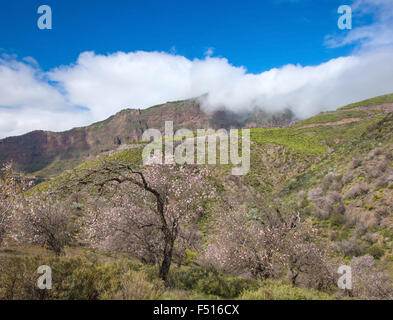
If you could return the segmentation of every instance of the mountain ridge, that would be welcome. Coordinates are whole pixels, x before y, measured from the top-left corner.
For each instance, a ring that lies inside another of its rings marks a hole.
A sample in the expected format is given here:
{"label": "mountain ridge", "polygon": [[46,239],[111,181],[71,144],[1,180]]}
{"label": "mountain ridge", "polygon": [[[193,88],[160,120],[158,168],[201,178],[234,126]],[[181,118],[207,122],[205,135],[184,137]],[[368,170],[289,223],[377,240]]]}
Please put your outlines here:
{"label": "mountain ridge", "polygon": [[187,128],[193,130],[210,128],[251,127],[262,126],[267,127],[286,126],[290,124],[294,117],[292,113],[287,110],[281,113],[271,114],[258,110],[241,116],[224,109],[218,110],[210,114],[204,113],[197,98],[179,101],[169,102],[144,109],[124,109],[106,119],[84,127],[78,127],[62,132],[57,132],[37,130],[18,136],[8,137],[0,140],[0,164],[10,161],[14,162],[19,169],[31,174],[36,173],[43,178],[50,174],[54,174],[71,167],[94,155],[115,149],[120,145],[139,141],[146,129],[152,128],[163,130],[165,121],[171,119],[174,123],[174,129],[181,128]]}

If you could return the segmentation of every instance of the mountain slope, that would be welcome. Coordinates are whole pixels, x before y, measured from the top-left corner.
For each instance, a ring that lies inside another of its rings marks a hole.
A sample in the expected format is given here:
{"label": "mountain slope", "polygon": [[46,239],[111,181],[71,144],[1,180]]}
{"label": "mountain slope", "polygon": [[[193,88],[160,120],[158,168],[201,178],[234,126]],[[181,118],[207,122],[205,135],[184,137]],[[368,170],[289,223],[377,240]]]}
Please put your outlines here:
{"label": "mountain slope", "polygon": [[[71,169],[85,160],[106,151],[115,150],[120,146],[140,140],[144,131],[149,128],[163,130],[165,120],[173,120],[175,129],[182,127],[192,129],[242,127],[259,128],[270,128],[288,126],[294,119],[294,115],[288,110],[274,114],[269,114],[260,109],[241,115],[232,113],[224,109],[207,114],[202,111],[198,99],[192,99],[183,101],[170,102],[142,110],[126,109],[105,120],[86,127],[82,127],[63,132],[36,131],[20,136],[4,138],[0,140],[0,165],[11,160],[23,171],[34,174],[40,180],[44,180],[67,169]],[[358,122],[379,114],[393,111],[393,94],[366,100],[343,107],[334,112],[326,112],[297,123],[292,127],[298,129],[312,128],[318,126],[331,126],[354,122]]]}
{"label": "mountain slope", "polygon": [[[246,204],[250,208],[257,206],[278,206],[297,209],[312,217],[326,235],[340,241],[354,241],[356,247],[366,250],[377,243],[387,257],[392,255],[393,216],[393,114],[390,107],[370,105],[364,110],[354,110],[340,109],[334,112],[326,112],[292,125],[287,128],[275,128],[271,129],[251,128],[251,167],[248,175],[237,177],[229,174],[230,165],[211,166],[212,177],[222,192],[224,199]],[[119,157],[132,163],[139,163],[144,143],[139,147],[111,152],[108,157]],[[83,168],[94,166],[96,160],[92,159],[82,164]],[[67,173],[52,181],[67,179]],[[373,238],[371,242],[366,239]]]}
{"label": "mountain slope", "polygon": [[[389,107],[370,105],[361,110],[341,109],[334,112],[323,113],[285,128],[251,128],[251,168],[246,176],[234,176],[230,174],[231,165],[208,165],[209,173],[208,179],[213,182],[217,190],[214,203],[206,207],[206,214],[197,226],[204,236],[207,246],[210,236],[216,232],[215,225],[219,213],[241,212],[252,219],[261,218],[259,214],[268,208],[278,208],[283,212],[298,212],[302,220],[313,225],[318,231],[317,242],[322,242],[331,253],[332,258],[349,263],[353,257],[371,255],[375,260],[378,269],[388,273],[393,280],[393,114]],[[101,164],[100,159],[125,161],[134,167],[140,166],[142,150],[145,144],[141,143],[125,150],[118,149],[88,160],[73,171],[66,171],[59,176],[35,187],[31,192],[47,191],[52,188],[60,190],[78,175]],[[76,197],[75,207],[82,208],[92,195],[86,190],[81,197]]]}

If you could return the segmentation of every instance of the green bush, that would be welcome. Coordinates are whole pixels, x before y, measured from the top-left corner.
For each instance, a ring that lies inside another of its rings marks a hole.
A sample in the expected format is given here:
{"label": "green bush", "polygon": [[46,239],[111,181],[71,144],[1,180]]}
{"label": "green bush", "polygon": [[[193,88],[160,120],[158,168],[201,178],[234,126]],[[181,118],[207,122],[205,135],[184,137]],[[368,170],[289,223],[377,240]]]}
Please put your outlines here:
{"label": "green bush", "polygon": [[239,298],[243,300],[324,300],[333,299],[333,297],[326,293],[321,292],[310,289],[306,289],[295,287],[289,284],[278,281],[265,280],[260,282],[260,287],[256,290],[250,290],[244,291]]}
{"label": "green bush", "polygon": [[256,282],[251,280],[246,280],[241,278],[225,275],[215,269],[198,267],[192,266],[194,267],[184,267],[180,269],[172,270],[170,277],[171,287],[183,290],[189,290],[199,292],[208,295],[212,295],[227,298],[234,298],[240,295],[245,290],[254,287]]}
{"label": "green bush", "polygon": [[36,282],[38,278],[37,273],[37,269],[40,264],[36,265],[31,259],[24,259],[16,257],[1,257],[0,270],[0,300],[21,300],[32,299],[30,300],[44,299],[48,295],[48,291],[39,290],[36,286]]}
{"label": "green bush", "polygon": [[114,293],[109,291],[105,292],[101,297],[104,299],[111,299],[134,300],[154,300],[161,299],[164,292],[165,288],[164,282],[160,279],[156,279],[150,280],[148,274],[143,270],[138,272],[130,270],[121,277],[120,282],[120,288]]}
{"label": "green bush", "polygon": [[344,216],[341,214],[333,214],[330,218],[331,223],[332,227],[339,227],[344,224]]}
{"label": "green bush", "polygon": [[370,247],[367,251],[367,253],[374,257],[375,259],[379,259],[383,256],[385,252],[383,248],[379,245],[378,244],[374,244],[374,245]]}
{"label": "green bush", "polygon": [[[124,261],[102,263],[93,256],[87,257],[82,256],[74,258],[68,257],[50,257],[34,256],[32,257],[23,257],[2,258],[0,265],[0,299],[53,299],[76,300],[119,299],[158,299],[163,289],[163,285],[157,278],[153,279],[151,267]],[[52,270],[52,290],[39,290],[36,285],[38,277],[37,268],[41,265],[49,265]]]}

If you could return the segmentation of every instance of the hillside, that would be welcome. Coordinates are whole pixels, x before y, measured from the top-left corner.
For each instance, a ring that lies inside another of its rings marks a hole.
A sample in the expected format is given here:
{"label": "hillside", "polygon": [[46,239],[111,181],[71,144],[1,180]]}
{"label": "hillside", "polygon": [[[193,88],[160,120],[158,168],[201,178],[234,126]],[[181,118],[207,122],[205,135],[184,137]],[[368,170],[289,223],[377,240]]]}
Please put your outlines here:
{"label": "hillside", "polygon": [[[339,241],[345,254],[352,255],[356,252],[371,250],[377,250],[379,256],[389,260],[393,258],[393,216],[393,121],[392,104],[370,105],[365,106],[360,102],[350,107],[341,108],[334,112],[325,112],[287,127],[269,129],[251,128],[251,171],[245,176],[237,177],[230,175],[228,165],[211,166],[211,175],[222,191],[221,195],[226,203],[235,200],[251,208],[279,206],[283,208],[301,210],[305,215],[313,218],[315,224],[321,227],[321,232],[330,239]],[[124,151],[113,151],[109,157],[139,163],[142,149],[144,145],[140,145]],[[94,167],[99,158],[86,161],[80,168]],[[68,179],[69,173],[65,173],[48,184]],[[349,250],[344,246],[353,246]],[[37,188],[44,188],[45,183]]]}
{"label": "hillside", "polygon": [[[8,259],[19,257],[15,269],[29,270],[31,259],[53,264],[60,271],[65,286],[53,292],[52,298],[94,295],[96,299],[129,298],[150,299],[326,299],[343,298],[380,299],[391,298],[393,277],[393,118],[391,95],[356,103],[331,112],[325,112],[283,128],[251,128],[251,168],[246,176],[234,176],[230,174],[231,165],[201,165],[207,172],[202,181],[194,180],[192,173],[177,179],[170,175],[168,181],[177,181],[181,187],[175,194],[178,198],[169,199],[166,205],[176,204],[174,212],[194,198],[187,199],[188,193],[198,189],[198,183],[208,190],[209,186],[214,186],[213,199],[196,198],[197,204],[190,209],[196,215],[181,223],[182,236],[175,242],[172,268],[165,283],[157,276],[157,266],[162,262],[151,257],[156,247],[160,248],[160,226],[152,227],[157,214],[148,215],[152,206],[141,216],[149,197],[143,193],[141,206],[133,213],[139,197],[128,203],[126,199],[133,189],[123,189],[115,183],[105,194],[100,188],[102,179],[108,178],[118,182],[131,173],[112,173],[114,163],[122,163],[141,170],[141,153],[145,143],[139,142],[92,157],[76,167],[34,187],[25,195],[35,197],[50,191],[63,199],[71,199],[71,225],[84,225],[88,231],[78,232],[66,248],[65,256],[58,259],[42,254],[38,247],[12,247],[0,251]],[[102,248],[86,238],[86,232],[99,233],[124,216],[127,234],[117,242],[111,242],[121,229],[115,229],[105,236]],[[355,290],[350,294],[337,290],[337,265],[348,264],[354,268]],[[285,220],[295,212],[300,220],[299,231],[280,232],[287,227]],[[138,217],[142,219],[133,232],[143,232],[143,237],[131,238],[128,231]],[[82,274],[87,283],[77,282],[63,270],[70,268],[77,274]],[[278,255],[277,260],[267,261],[269,241],[273,241],[271,254]],[[165,181],[165,176],[153,171],[149,177],[154,181]],[[12,283],[17,270],[5,276],[5,281]],[[106,212],[110,215],[101,223],[95,224],[100,215]],[[274,210],[280,213],[278,222],[272,219]],[[81,181],[81,189],[74,187],[77,180]],[[111,202],[113,190],[117,196],[115,202]],[[21,286],[29,286],[28,282],[20,280]],[[168,194],[171,190],[165,187],[162,194]],[[83,220],[93,213],[93,220]],[[101,168],[106,163],[110,163],[110,167]],[[281,238],[290,237],[282,243]]]}
{"label": "hillside", "polygon": [[[330,178],[336,176],[342,176],[343,180],[338,191],[344,193],[350,189],[351,184],[356,182],[373,183],[379,178],[381,185],[390,183],[392,166],[391,158],[393,135],[393,104],[389,103],[381,105],[368,105],[368,100],[336,110],[332,112],[325,112],[292,125],[286,128],[274,128],[270,129],[256,128],[251,128],[251,170],[245,177],[234,177],[228,174],[228,165],[221,166],[217,165],[210,169],[220,171],[214,176],[230,190],[234,189],[234,193],[241,193],[236,188],[251,188],[254,194],[265,197],[265,201],[274,201],[275,198],[286,199],[292,204],[296,202],[297,192],[301,191],[305,196],[311,187],[320,185],[327,174]],[[129,148],[120,148],[112,150],[110,157],[118,157],[139,162],[140,154],[144,144],[140,143]],[[84,163],[81,167],[85,168],[96,162],[96,157]],[[380,187],[370,189],[369,194],[375,196],[374,192],[381,191]],[[376,169],[379,165],[382,172],[368,172]],[[150,108],[145,112],[152,112],[155,108]],[[343,205],[349,205],[350,201],[346,201]],[[393,198],[386,194],[385,199]],[[385,159],[384,163],[380,165],[381,159]],[[160,105],[154,110],[161,110]],[[354,177],[350,175],[355,170]],[[377,102],[382,98],[378,97]]]}
{"label": "hillside", "polygon": [[[239,198],[241,202],[248,201],[249,205],[262,200],[264,205],[269,206],[275,205],[297,207],[316,218],[316,223],[328,227],[325,231],[333,238],[341,240],[353,240],[354,233],[359,233],[359,247],[365,250],[372,245],[382,248],[387,257],[392,258],[393,245],[392,241],[393,231],[393,103],[378,105],[370,104],[368,100],[330,112],[325,112],[285,128],[262,129],[258,128],[251,129],[251,170],[245,177],[234,177],[229,174],[225,166],[211,169],[220,171],[213,175],[223,186],[224,194]],[[391,95],[382,101],[390,101]],[[249,196],[244,196],[247,189]],[[380,102],[380,96],[375,100]]]}

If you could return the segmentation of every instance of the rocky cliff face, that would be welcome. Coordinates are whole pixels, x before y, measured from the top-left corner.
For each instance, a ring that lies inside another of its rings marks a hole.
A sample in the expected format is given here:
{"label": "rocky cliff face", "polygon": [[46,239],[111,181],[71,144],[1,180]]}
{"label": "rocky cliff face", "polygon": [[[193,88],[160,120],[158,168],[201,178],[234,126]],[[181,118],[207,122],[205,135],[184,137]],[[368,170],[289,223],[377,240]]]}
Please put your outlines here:
{"label": "rocky cliff face", "polygon": [[64,154],[74,149],[83,150],[87,150],[89,147],[86,141],[86,132],[82,131],[71,130],[63,133],[58,133],[42,131],[34,131],[24,135],[15,137],[11,137],[0,140],[0,163],[12,161],[19,167],[24,169],[28,172],[33,172],[41,169],[52,162],[59,154]]}
{"label": "rocky cliff face", "polygon": [[144,131],[149,128],[155,128],[163,131],[166,120],[173,120],[175,129],[180,128],[187,128],[193,130],[207,128],[258,127],[284,126],[289,124],[294,116],[290,113],[285,112],[279,115],[268,115],[260,111],[256,111],[248,114],[238,115],[224,110],[216,111],[210,115],[203,112],[197,99],[183,101],[171,102],[142,110],[126,109],[105,120],[86,127],[76,128],[63,132],[36,131],[15,137],[10,137],[0,140],[0,164],[5,162],[12,161],[21,169],[28,173],[33,173],[44,170],[43,177],[49,173],[56,173],[64,169],[62,162],[76,164],[82,161],[87,157],[116,148],[120,145],[140,140]]}

